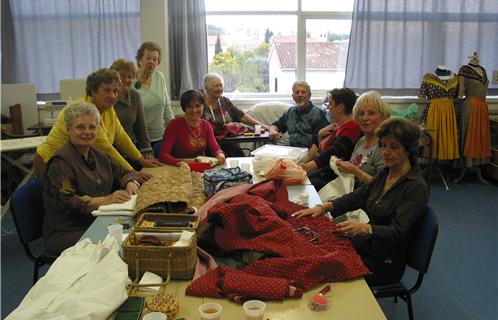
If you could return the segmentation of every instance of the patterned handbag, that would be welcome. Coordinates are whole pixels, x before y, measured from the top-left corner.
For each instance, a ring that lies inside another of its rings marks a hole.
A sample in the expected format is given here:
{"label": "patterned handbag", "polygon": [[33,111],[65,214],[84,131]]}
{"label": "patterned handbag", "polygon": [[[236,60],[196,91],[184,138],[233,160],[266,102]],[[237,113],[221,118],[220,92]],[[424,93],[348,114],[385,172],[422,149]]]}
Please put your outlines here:
{"label": "patterned handbag", "polygon": [[223,189],[236,185],[243,183],[252,183],[252,176],[249,172],[242,171],[240,167],[235,167],[233,168],[226,168],[209,170],[204,173],[204,190],[207,196],[209,197],[213,195],[217,192]]}

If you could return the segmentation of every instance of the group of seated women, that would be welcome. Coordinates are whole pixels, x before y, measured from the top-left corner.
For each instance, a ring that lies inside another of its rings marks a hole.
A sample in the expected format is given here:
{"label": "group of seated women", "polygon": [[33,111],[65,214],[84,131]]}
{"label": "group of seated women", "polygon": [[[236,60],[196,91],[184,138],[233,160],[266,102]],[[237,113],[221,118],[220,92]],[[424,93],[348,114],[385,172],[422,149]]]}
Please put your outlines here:
{"label": "group of seated women", "polygon": [[[93,220],[91,212],[102,205],[127,201],[149,177],[139,168],[180,163],[181,159],[205,155],[216,157],[221,164],[227,155],[242,155],[235,145],[225,145],[216,140],[215,131],[232,122],[243,122],[250,125],[258,124],[269,131],[273,130],[270,126],[260,123],[234,106],[231,101],[223,96],[223,79],[218,74],[207,74],[204,78],[204,90],[187,90],[180,96],[180,105],[184,113],[181,117],[173,118],[162,75],[156,68],[160,61],[161,50],[155,43],[144,43],[137,52],[138,71],[132,62],[121,59],[115,61],[109,69],[105,68],[89,74],[86,84],[86,95],[63,109],[45,142],[37,150],[33,163],[38,176],[45,179],[44,205],[46,213],[43,229],[45,246],[57,254],[76,243]],[[318,206],[296,212],[295,217],[316,216],[329,212],[334,217],[361,207],[368,216],[369,224],[349,220],[338,224],[338,232],[350,238],[354,247],[372,273],[365,278],[369,284],[387,283],[399,280],[403,274],[407,258],[407,251],[427,207],[428,193],[416,161],[420,131],[417,125],[398,118],[389,118],[389,109],[378,92],[370,91],[359,96],[349,89],[334,89],[328,93],[329,114],[335,122],[319,131],[319,153],[302,166],[317,189],[335,178],[330,173],[329,159],[336,157],[337,167],[343,172],[352,174],[356,177],[355,191]]]}

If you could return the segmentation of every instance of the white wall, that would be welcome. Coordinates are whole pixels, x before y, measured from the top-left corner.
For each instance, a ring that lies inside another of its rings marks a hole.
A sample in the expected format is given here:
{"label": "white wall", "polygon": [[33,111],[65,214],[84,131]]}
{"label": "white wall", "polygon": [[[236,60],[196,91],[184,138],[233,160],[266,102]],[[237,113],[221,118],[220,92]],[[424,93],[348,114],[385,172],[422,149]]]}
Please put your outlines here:
{"label": "white wall", "polygon": [[22,119],[24,134],[29,134],[30,132],[27,128],[38,123],[38,111],[36,101],[36,88],[35,84],[29,83],[23,83],[19,84],[1,84],[1,110],[2,114],[9,116],[9,106],[17,104],[21,104]]}

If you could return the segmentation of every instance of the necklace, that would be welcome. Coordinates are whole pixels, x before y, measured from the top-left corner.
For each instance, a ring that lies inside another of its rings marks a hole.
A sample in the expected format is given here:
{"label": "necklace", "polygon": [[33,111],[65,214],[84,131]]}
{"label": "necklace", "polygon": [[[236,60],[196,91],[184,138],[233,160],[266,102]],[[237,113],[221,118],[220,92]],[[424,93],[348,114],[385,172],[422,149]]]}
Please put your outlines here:
{"label": "necklace", "polygon": [[200,124],[194,127],[190,126],[187,122],[188,131],[189,129],[188,139],[191,146],[193,150],[201,150],[203,149],[205,145],[205,141],[202,137]]}
{"label": "necklace", "polygon": [[409,165],[402,169],[402,170],[400,174],[393,176],[391,174],[391,170],[389,173],[386,179],[384,186],[384,193],[385,193],[403,176],[411,169],[411,166]]}

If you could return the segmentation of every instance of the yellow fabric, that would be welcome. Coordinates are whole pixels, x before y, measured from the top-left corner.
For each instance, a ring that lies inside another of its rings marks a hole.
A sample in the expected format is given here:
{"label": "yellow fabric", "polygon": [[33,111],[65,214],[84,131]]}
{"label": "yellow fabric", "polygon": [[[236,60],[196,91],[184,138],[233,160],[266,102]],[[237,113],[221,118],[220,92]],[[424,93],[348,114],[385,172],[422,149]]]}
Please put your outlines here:
{"label": "yellow fabric", "polygon": [[[97,132],[96,140],[93,146],[107,153],[113,162],[128,170],[133,169],[116,148],[120,150],[121,153],[134,160],[141,158],[142,156],[122,127],[113,108],[100,113],[101,119]],[[83,100],[87,102],[93,103],[91,97],[85,97],[75,101],[67,106],[60,112],[54,125],[46,139],[42,144],[37,147],[37,152],[46,164],[60,147],[69,141],[69,137],[64,119],[64,112],[66,108],[69,108],[77,102]]]}
{"label": "yellow fabric", "polygon": [[447,84],[446,84],[440,79],[435,75],[431,73],[424,75],[423,81],[440,87],[446,91],[448,91],[453,88],[457,86],[459,82],[458,81],[458,77],[454,76],[453,78],[449,80]]}
{"label": "yellow fabric", "polygon": [[465,143],[464,156],[479,159],[487,158],[491,157],[491,144],[488,107],[485,100],[477,97],[470,97],[471,113]]}
{"label": "yellow fabric", "polygon": [[425,126],[426,129],[434,129],[429,131],[431,134],[434,142],[433,145],[433,153],[436,159],[443,160],[450,160],[459,158],[456,118],[453,101],[449,99],[434,99],[430,101],[430,105]]}

